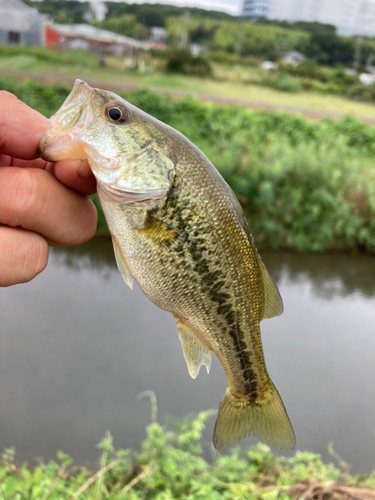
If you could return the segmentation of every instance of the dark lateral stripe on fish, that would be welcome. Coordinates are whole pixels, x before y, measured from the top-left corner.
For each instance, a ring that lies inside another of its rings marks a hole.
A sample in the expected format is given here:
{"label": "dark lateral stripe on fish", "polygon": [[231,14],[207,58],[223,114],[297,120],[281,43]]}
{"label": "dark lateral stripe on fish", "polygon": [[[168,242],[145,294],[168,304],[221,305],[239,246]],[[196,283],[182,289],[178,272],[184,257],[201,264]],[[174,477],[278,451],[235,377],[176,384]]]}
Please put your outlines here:
{"label": "dark lateral stripe on fish", "polygon": [[[210,271],[209,262],[201,256],[203,252],[211,253],[207,249],[205,240],[201,235],[201,228],[196,225],[192,234],[190,228],[192,217],[187,211],[188,203],[182,203],[179,199],[178,187],[174,187],[169,194],[168,199],[168,204],[169,216],[173,221],[173,226],[188,236],[185,242],[184,242],[193,261],[194,265],[193,269],[204,285],[205,289],[212,301],[218,304],[216,312],[223,319],[226,326],[226,330],[232,340],[236,356],[239,360],[241,370],[245,389],[244,393],[251,398],[256,398],[259,394],[257,388],[257,378],[247,346],[244,340],[245,334],[241,329],[236,319],[236,313],[231,303],[231,295],[224,290],[225,281],[225,277],[220,270]],[[182,207],[186,212],[186,220],[182,214]]]}
{"label": "dark lateral stripe on fish", "polygon": [[195,239],[187,241],[192,259],[195,261],[195,270],[205,284],[208,284],[208,293],[212,301],[218,304],[216,311],[225,321],[228,328],[227,332],[232,339],[236,355],[239,360],[245,387],[245,394],[255,398],[258,396],[256,374],[253,368],[253,364],[246,344],[244,340],[244,333],[241,329],[236,319],[236,312],[230,302],[231,298],[230,294],[223,290],[224,280],[220,270],[210,271],[208,261],[202,257],[202,253],[206,250],[203,243],[198,249],[198,243],[203,242],[199,237]]}

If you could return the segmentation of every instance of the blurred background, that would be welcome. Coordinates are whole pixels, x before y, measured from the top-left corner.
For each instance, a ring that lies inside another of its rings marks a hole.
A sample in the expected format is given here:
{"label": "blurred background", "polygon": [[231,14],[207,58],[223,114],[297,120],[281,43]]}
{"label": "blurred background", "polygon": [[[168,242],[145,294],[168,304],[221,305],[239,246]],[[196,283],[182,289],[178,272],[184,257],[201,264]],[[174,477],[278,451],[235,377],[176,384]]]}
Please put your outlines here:
{"label": "blurred background", "polygon": [[[246,0],[242,1],[206,0],[163,4],[62,0],[0,0],[0,88],[11,92],[48,117],[58,109],[78,77],[97,87],[112,89],[137,106],[181,131],[209,157],[240,199],[262,256],[284,299],[285,314],[261,324],[267,366],[287,408],[297,436],[297,449],[321,453],[326,461],[335,461],[328,451],[330,444],[358,472],[367,472],[375,467],[375,332],[375,168],[375,0]],[[0,325],[0,449],[14,445],[20,459],[53,458],[58,448],[72,455],[79,464],[92,464],[99,454],[95,446],[108,429],[113,435],[115,447],[139,447],[150,418],[149,402],[135,400],[142,390],[153,390],[157,397],[161,423],[166,415],[182,417],[189,413],[217,407],[225,389],[225,377],[216,359],[209,377],[203,370],[195,382],[188,375],[173,317],[153,306],[137,287],[128,290],[117,270],[104,217],[94,196],[99,212],[98,235],[90,243],[71,249],[52,249],[48,269],[29,284],[0,290],[2,317]],[[209,452],[214,421],[212,417],[204,434],[204,450]],[[257,442],[246,438],[245,445]]]}

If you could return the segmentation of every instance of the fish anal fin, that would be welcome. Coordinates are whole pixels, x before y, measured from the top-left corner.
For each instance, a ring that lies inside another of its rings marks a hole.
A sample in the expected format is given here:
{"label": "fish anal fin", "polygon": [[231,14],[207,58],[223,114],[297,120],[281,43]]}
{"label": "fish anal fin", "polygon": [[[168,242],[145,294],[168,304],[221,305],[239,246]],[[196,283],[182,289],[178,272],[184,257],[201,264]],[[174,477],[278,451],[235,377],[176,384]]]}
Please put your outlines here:
{"label": "fish anal fin", "polygon": [[151,238],[156,245],[169,247],[173,242],[179,238],[183,237],[185,236],[171,226],[164,222],[158,219],[152,215],[148,215],[145,225],[141,230],[148,238]]}
{"label": "fish anal fin", "polygon": [[283,306],[283,302],[278,289],[269,274],[266,268],[261,261],[261,268],[263,280],[264,298],[264,313],[262,319],[266,319],[281,315],[284,309]]}
{"label": "fish anal fin", "polygon": [[196,378],[202,365],[206,366],[207,373],[209,373],[211,362],[211,352],[185,324],[180,319],[175,316],[179,336],[182,346],[183,352],[187,365],[190,376],[194,379]]}
{"label": "fish anal fin", "polygon": [[112,240],[116,262],[118,268],[126,284],[132,289],[133,287],[133,280],[134,280],[124,256],[114,237],[112,235]]}

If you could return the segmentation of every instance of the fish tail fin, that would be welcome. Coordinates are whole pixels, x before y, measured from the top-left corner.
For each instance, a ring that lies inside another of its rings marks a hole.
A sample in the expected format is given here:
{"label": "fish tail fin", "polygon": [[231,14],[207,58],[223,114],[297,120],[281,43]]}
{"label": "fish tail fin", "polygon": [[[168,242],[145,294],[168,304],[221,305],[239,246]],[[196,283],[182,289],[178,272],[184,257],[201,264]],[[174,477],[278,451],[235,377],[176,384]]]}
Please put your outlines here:
{"label": "fish tail fin", "polygon": [[270,386],[268,397],[255,399],[251,398],[246,399],[234,396],[228,388],[220,404],[213,439],[215,448],[220,449],[225,449],[235,444],[248,435],[254,435],[262,441],[272,447],[281,450],[293,450],[296,444],[294,432],[280,395],[271,380],[269,380]]}

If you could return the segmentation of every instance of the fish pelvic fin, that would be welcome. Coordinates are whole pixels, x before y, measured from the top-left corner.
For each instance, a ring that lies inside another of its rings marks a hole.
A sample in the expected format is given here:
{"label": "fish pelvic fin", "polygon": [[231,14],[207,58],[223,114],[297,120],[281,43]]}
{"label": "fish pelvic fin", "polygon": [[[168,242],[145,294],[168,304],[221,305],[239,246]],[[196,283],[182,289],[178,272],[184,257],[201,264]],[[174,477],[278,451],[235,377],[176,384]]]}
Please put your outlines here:
{"label": "fish pelvic fin", "polygon": [[179,336],[182,346],[183,352],[187,365],[190,376],[194,379],[197,377],[202,365],[205,365],[208,374],[211,366],[211,352],[185,324],[180,319],[175,316]]}
{"label": "fish pelvic fin", "polygon": [[217,419],[215,426],[213,442],[216,449],[225,449],[235,444],[248,435],[253,435],[257,437],[262,441],[272,447],[281,450],[293,450],[296,444],[295,435],[293,429],[281,398],[276,388],[270,380],[271,385],[268,397],[265,399],[244,399],[234,396],[228,388],[220,404]]}
{"label": "fish pelvic fin", "polygon": [[117,266],[126,284],[132,289],[133,287],[133,277],[130,271],[129,267],[123,254],[121,250],[114,237],[112,235],[112,240],[114,252],[115,257]]}

